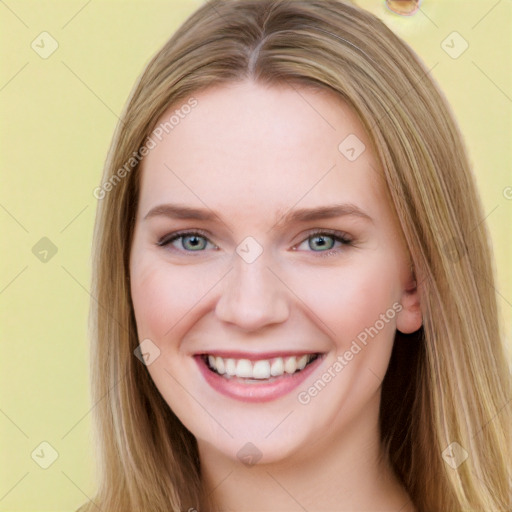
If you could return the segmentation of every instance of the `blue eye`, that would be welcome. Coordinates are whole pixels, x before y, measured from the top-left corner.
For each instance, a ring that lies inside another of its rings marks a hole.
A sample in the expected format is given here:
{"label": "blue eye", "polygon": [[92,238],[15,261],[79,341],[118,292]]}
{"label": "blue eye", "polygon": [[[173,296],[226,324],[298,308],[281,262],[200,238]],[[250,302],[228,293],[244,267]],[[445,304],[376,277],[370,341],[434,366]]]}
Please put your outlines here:
{"label": "blue eye", "polygon": [[[172,233],[165,236],[157,242],[157,246],[166,246],[176,241],[181,240],[181,248],[188,252],[202,252],[206,247],[208,240],[202,233],[189,231],[190,232],[184,232]],[[176,250],[182,250],[176,247],[175,246]]]}
{"label": "blue eye", "polygon": [[[308,247],[319,256],[332,256],[337,255],[340,251],[340,246],[351,245],[353,241],[348,235],[342,232],[331,230],[319,230],[309,234],[309,235],[299,246],[308,242]],[[210,242],[206,234],[200,231],[186,231],[182,232],[171,233],[161,238],[156,244],[161,247],[173,244],[180,241],[180,247],[173,245],[173,250],[189,253],[203,253],[208,247],[209,242],[214,249],[219,249],[214,244]],[[336,249],[333,248],[337,241],[340,245]],[[320,249],[315,250],[315,246]],[[293,251],[297,250],[294,246]]]}
{"label": "blue eye", "polygon": [[[300,245],[308,242],[308,247],[312,249],[317,255],[322,257],[329,256],[334,256],[340,252],[339,247],[345,245],[351,245],[353,241],[347,234],[338,231],[328,230],[323,230],[311,233],[306,240],[303,241]],[[332,249],[337,241],[341,245],[336,249]],[[315,246],[321,250],[314,250]]]}

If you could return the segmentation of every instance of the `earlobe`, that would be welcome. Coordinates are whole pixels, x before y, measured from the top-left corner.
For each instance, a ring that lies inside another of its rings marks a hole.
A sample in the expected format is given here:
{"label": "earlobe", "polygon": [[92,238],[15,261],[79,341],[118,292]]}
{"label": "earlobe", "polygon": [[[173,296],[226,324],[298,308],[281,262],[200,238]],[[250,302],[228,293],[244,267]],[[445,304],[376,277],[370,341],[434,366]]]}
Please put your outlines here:
{"label": "earlobe", "polygon": [[402,310],[397,314],[396,325],[397,330],[405,334],[409,334],[418,330],[422,325],[422,315],[418,289],[414,281],[412,285],[403,290],[401,301]]}

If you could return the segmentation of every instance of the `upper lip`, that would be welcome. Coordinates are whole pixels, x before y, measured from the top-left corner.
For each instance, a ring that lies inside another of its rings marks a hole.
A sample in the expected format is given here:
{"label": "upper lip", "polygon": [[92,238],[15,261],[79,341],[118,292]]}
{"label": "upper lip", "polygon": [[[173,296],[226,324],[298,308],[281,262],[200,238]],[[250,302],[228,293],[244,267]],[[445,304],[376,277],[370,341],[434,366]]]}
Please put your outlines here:
{"label": "upper lip", "polygon": [[253,353],[255,352],[234,351],[212,350],[210,351],[204,351],[196,353],[195,355],[202,356],[208,355],[217,356],[224,358],[241,359],[255,360],[270,359],[280,357],[284,357],[309,355],[321,354],[322,352],[319,351],[303,350],[275,351],[263,352]]}

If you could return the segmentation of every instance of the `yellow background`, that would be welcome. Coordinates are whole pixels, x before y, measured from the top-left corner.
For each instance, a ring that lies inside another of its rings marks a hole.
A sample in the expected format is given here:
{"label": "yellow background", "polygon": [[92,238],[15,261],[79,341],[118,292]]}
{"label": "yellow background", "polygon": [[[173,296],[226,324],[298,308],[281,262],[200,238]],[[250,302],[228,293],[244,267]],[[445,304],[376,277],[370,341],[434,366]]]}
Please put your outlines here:
{"label": "yellow background", "polygon": [[[8,0],[0,3],[1,44],[0,95],[0,137],[3,178],[0,193],[0,219],[3,236],[3,262],[0,283],[2,339],[0,418],[0,511],[73,511],[93,494],[93,459],[91,447],[87,323],[89,296],[91,239],[96,203],[92,190],[99,184],[102,168],[115,124],[133,84],[147,62],[191,12],[203,3],[199,0],[133,1],[34,1]],[[508,0],[423,0],[422,10],[409,18],[387,12],[383,0],[357,0],[357,4],[374,12],[417,51],[440,84],[460,124],[474,167],[495,249],[498,277],[496,290],[509,344],[511,339],[512,295],[511,255],[512,185],[512,102],[511,49],[512,2]],[[47,469],[40,468],[30,455],[45,440],[58,452],[58,459]],[[444,51],[441,43],[456,30],[470,46],[455,60]],[[58,43],[58,49],[45,60],[30,46],[46,30]],[[43,237],[49,238],[59,251],[44,264],[33,254],[32,247]]]}

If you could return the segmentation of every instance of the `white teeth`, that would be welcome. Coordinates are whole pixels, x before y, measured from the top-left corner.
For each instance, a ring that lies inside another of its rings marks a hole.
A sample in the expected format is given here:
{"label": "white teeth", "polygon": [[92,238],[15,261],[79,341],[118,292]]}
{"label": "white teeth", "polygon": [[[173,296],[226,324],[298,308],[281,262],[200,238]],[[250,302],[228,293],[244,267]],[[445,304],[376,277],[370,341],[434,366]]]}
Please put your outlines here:
{"label": "white teeth", "polygon": [[308,355],[303,355],[302,357],[297,360],[297,367],[300,371],[301,370],[306,366],[308,359]]}
{"label": "white teeth", "polygon": [[268,360],[259,360],[254,363],[252,370],[252,377],[258,379],[266,379],[270,377],[270,364]]}
{"label": "white teeth", "polygon": [[215,360],[215,364],[212,366],[215,367],[218,373],[222,375],[222,374],[226,373],[226,371],[224,361],[221,357],[216,357]]}
{"label": "white teeth", "polygon": [[252,366],[251,362],[247,359],[239,359],[236,368],[236,376],[244,378],[248,378],[252,377]]}
{"label": "white teeth", "polygon": [[285,359],[284,364],[284,368],[285,372],[290,374],[294,373],[297,369],[297,362],[296,358],[292,356]]}
{"label": "white teeth", "polygon": [[252,361],[248,359],[243,359],[223,358],[219,356],[208,355],[207,359],[210,367],[218,373],[227,377],[237,376],[241,378],[258,379],[268,379],[272,376],[273,377],[281,376],[285,374],[292,374],[303,369],[314,356],[313,354],[307,354],[300,356],[278,357],[267,360],[260,360]]}
{"label": "white teeth", "polygon": [[283,358],[279,357],[275,359],[274,360],[271,365],[270,372],[272,376],[278,376],[283,375],[284,371],[284,367]]}
{"label": "white teeth", "polygon": [[225,370],[226,374],[230,376],[234,376],[236,373],[236,367],[235,360],[233,359],[229,359],[225,360]]}

